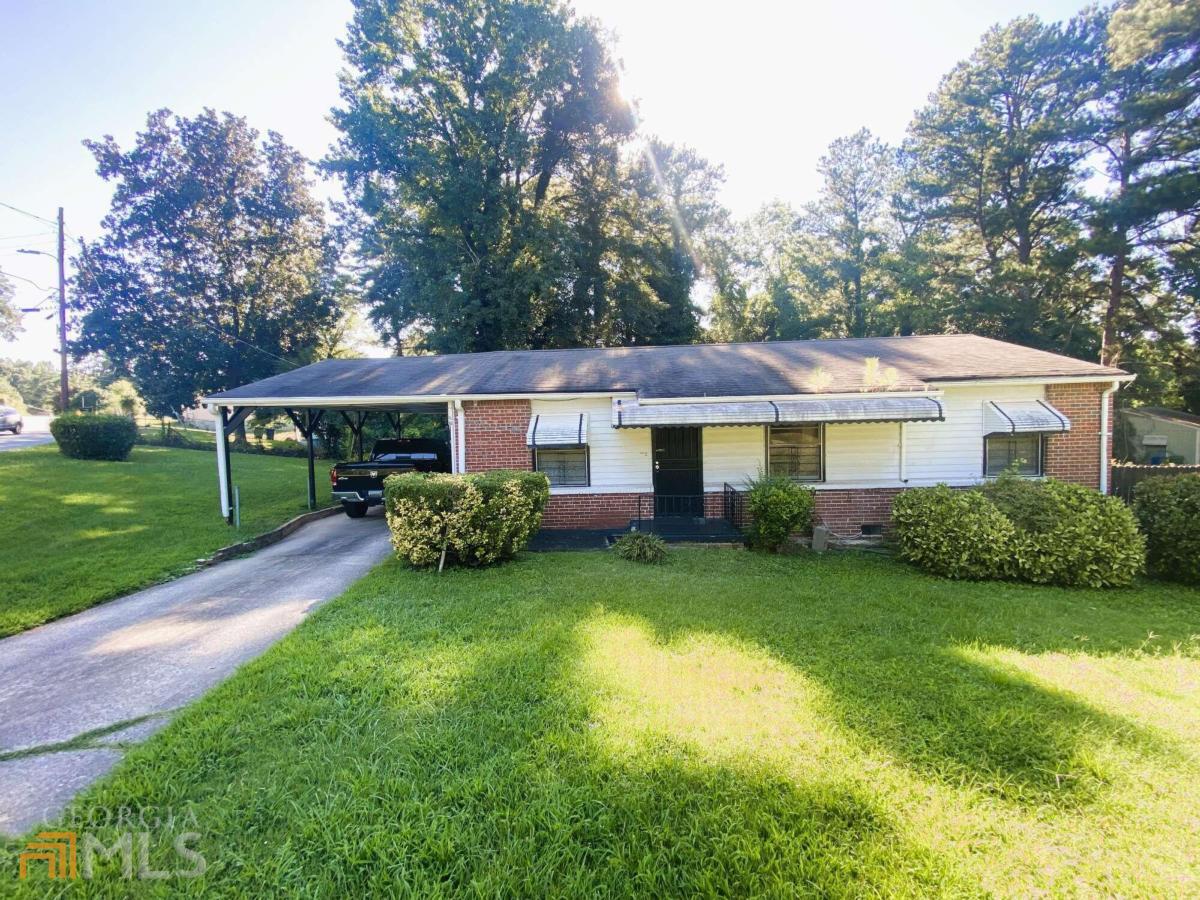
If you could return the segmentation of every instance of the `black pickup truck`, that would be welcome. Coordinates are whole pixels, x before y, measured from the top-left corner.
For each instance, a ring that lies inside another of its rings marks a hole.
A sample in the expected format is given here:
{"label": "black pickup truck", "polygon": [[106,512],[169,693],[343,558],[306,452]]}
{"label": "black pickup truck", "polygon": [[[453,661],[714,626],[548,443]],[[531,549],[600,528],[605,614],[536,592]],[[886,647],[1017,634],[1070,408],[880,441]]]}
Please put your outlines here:
{"label": "black pickup truck", "polygon": [[411,438],[380,440],[376,442],[368,461],[339,463],[330,470],[331,491],[334,499],[340,500],[347,515],[353,518],[364,517],[369,507],[383,503],[383,481],[388,476],[409,471],[432,472],[451,472],[450,451],[446,442],[434,439]]}

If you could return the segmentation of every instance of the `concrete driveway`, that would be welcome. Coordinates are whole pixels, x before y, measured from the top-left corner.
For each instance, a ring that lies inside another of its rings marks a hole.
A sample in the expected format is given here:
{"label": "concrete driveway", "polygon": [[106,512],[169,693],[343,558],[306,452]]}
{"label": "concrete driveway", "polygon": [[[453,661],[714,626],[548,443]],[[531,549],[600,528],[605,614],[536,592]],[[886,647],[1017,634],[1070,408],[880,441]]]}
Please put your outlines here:
{"label": "concrete driveway", "polygon": [[232,560],[0,641],[0,833],[20,834],[41,821],[56,817],[79,791],[109,771],[121,757],[121,746],[141,741],[166,724],[171,714],[229,676],[240,664],[255,657],[293,629],[312,610],[347,587],[390,554],[389,539],[381,508],[355,521],[340,515],[312,522],[284,540],[249,557]]}
{"label": "concrete driveway", "polygon": [[0,433],[0,452],[51,443],[53,439],[49,430],[50,416],[33,416],[27,415],[23,417],[24,429],[20,435],[14,435],[8,432]]}

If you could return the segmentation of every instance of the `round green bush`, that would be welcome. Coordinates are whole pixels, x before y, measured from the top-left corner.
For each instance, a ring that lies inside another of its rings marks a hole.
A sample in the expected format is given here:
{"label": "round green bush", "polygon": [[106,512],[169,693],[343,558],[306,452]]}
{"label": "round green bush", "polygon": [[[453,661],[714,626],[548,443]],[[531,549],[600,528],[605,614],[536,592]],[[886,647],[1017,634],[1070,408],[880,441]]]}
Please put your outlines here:
{"label": "round green bush", "polygon": [[1016,531],[1009,574],[1017,579],[1034,583],[1094,587],[1127,587],[1145,566],[1145,543],[1133,514],[1120,499],[1103,495],[1088,487],[1049,479],[1035,482],[1021,479],[1015,475],[1002,477],[982,491],[1012,523]]}
{"label": "round green bush", "polygon": [[399,556],[413,566],[441,565],[444,560],[471,566],[488,565],[511,557],[524,548],[541,523],[542,513],[549,497],[549,482],[544,474],[522,471],[501,470],[463,475],[412,472],[391,476],[385,480],[385,510],[394,548]]}
{"label": "round green bush", "polygon": [[1004,577],[1016,530],[1010,520],[986,497],[974,490],[956,490],[941,484],[930,488],[916,488],[902,492],[893,503],[893,523],[901,557],[930,572],[949,578],[982,580]]}
{"label": "round green bush", "polygon": [[667,553],[667,546],[664,540],[656,534],[635,531],[623,535],[614,542],[612,548],[617,555],[626,560],[648,564],[659,564],[665,561]]}
{"label": "round green bush", "polygon": [[749,534],[749,542],[752,547],[776,552],[794,533],[806,530],[811,524],[815,501],[813,491],[784,477],[760,475],[749,483],[747,491],[747,507],[752,519]]}
{"label": "round green bush", "polygon": [[1190,583],[1200,583],[1200,474],[1169,477],[1161,476],[1149,478],[1137,484],[1134,493],[1133,509],[1147,540],[1147,560],[1150,571],[1158,577]]}
{"label": "round green bush", "polygon": [[55,418],[50,424],[50,430],[62,453],[70,458],[119,461],[127,459],[138,437],[138,430],[135,422],[131,418],[115,415],[90,414],[86,415],[65,415]]}

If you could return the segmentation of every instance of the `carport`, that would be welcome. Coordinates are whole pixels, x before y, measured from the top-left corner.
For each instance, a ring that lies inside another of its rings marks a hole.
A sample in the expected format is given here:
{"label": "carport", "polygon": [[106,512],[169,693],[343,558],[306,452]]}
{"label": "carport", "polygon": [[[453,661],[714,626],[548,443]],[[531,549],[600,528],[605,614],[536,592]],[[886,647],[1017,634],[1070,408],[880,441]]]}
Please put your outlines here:
{"label": "carport", "polygon": [[234,514],[234,490],[230,436],[255,410],[282,409],[295,425],[305,440],[307,461],[307,501],[310,509],[316,509],[316,459],[314,435],[327,417],[340,417],[353,436],[352,453],[360,462],[364,458],[363,429],[370,416],[383,416],[399,438],[406,415],[421,414],[446,417],[450,433],[453,471],[461,471],[461,456],[455,449],[458,443],[456,436],[461,426],[454,418],[452,404],[405,398],[366,398],[298,396],[290,390],[262,391],[263,387],[273,378],[253,386],[256,396],[244,398],[230,396],[236,391],[219,394],[204,399],[204,405],[216,415],[216,446],[218,481],[221,515],[232,525]]}

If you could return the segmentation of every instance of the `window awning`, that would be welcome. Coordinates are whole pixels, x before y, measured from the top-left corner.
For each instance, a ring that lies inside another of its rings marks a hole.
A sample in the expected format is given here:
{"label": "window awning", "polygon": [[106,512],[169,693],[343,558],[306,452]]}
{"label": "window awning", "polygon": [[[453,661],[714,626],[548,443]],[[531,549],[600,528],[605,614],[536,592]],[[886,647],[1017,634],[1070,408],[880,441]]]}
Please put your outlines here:
{"label": "window awning", "polygon": [[1048,403],[1040,400],[1030,401],[1009,401],[1001,402],[989,401],[984,404],[985,420],[985,433],[991,434],[1000,433],[1014,434],[1048,432],[1065,432],[1070,430],[1070,422],[1068,418]]}
{"label": "window awning", "polygon": [[588,417],[586,412],[576,414],[540,414],[532,416],[527,431],[527,447],[578,446],[587,444],[588,438],[587,431]]}
{"label": "window awning", "polygon": [[848,398],[777,401],[761,401],[698,403],[667,403],[646,405],[613,400],[612,424],[616,428],[692,425],[736,425],[929,421],[943,421],[942,403],[930,397],[904,397],[871,396]]}

